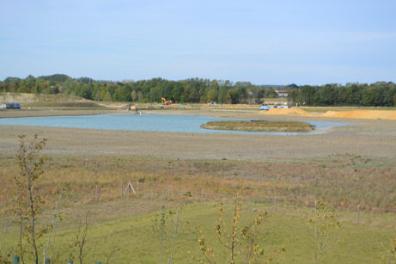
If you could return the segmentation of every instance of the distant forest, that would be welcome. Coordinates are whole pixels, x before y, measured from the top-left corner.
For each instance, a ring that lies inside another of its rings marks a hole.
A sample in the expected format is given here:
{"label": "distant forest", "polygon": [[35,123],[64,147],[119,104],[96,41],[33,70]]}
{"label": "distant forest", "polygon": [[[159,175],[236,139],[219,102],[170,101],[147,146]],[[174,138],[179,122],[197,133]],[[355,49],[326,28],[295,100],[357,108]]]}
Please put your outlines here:
{"label": "distant forest", "polygon": [[262,103],[264,98],[274,98],[278,96],[274,89],[288,90],[289,94],[288,98],[291,104],[314,106],[340,106],[344,105],[365,106],[396,106],[396,84],[391,82],[380,82],[369,84],[352,83],[344,85],[334,84],[328,84],[319,86],[311,85],[298,86],[294,84],[283,86],[255,85],[249,82],[237,82],[202,79],[191,79],[174,81],[158,78],[147,80],[115,82],[94,80],[90,78],[72,78],[63,74],[53,74],[55,75],[37,77],[29,76],[24,79],[20,78],[10,77],[0,82],[0,92],[13,92],[55,94],[61,93],[78,96],[88,99],[99,101],[157,102],[161,102],[161,96],[176,103],[207,103],[211,102],[222,103],[246,103],[251,104]]}

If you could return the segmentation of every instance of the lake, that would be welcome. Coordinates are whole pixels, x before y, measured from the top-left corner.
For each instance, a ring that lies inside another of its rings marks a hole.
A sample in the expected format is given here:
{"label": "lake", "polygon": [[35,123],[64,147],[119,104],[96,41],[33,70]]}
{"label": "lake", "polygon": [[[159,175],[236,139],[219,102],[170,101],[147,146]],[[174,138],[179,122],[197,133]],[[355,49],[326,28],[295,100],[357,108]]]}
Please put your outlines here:
{"label": "lake", "polygon": [[218,118],[201,115],[183,115],[157,114],[145,113],[141,115],[133,114],[107,114],[95,115],[73,116],[26,117],[18,118],[0,118],[0,125],[36,126],[45,127],[71,128],[128,131],[170,132],[189,133],[224,134],[243,134],[266,135],[281,135],[285,136],[302,135],[310,135],[323,133],[332,128],[345,125],[344,123],[331,121],[305,121],[315,126],[316,130],[309,132],[254,132],[232,131],[220,131],[203,129],[199,126],[209,121],[220,120],[235,120],[228,118]]}

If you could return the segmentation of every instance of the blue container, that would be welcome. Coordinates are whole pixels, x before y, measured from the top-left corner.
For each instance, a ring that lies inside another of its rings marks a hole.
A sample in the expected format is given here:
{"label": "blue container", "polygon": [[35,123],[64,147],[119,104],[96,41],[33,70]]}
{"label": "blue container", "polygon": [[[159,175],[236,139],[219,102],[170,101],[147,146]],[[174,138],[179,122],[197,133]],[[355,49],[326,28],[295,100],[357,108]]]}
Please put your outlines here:
{"label": "blue container", "polygon": [[261,105],[259,109],[262,110],[266,111],[270,110],[270,107],[266,105]]}
{"label": "blue container", "polygon": [[19,103],[13,102],[11,103],[7,103],[6,106],[7,109],[21,109],[21,105]]}

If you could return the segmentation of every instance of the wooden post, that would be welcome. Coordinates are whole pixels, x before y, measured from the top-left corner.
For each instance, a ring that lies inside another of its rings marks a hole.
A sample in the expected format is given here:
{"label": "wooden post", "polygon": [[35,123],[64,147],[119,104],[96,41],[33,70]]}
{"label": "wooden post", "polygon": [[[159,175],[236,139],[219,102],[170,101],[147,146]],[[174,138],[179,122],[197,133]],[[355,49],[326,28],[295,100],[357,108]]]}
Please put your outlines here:
{"label": "wooden post", "polygon": [[124,195],[126,193],[128,198],[129,198],[129,194],[131,193],[136,194],[135,188],[134,187],[132,183],[133,182],[128,182],[128,183],[124,190],[123,191]]}
{"label": "wooden post", "polygon": [[13,256],[12,259],[12,264],[19,264],[20,262],[20,257],[18,256]]}

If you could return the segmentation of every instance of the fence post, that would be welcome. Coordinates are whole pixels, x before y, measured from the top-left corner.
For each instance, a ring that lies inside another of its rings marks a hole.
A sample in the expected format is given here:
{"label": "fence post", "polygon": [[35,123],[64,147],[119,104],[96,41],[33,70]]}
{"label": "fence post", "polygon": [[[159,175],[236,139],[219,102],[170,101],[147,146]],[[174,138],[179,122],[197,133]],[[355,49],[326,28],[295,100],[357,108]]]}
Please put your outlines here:
{"label": "fence post", "polygon": [[18,256],[13,256],[12,259],[12,264],[19,264],[20,262],[20,257]]}

